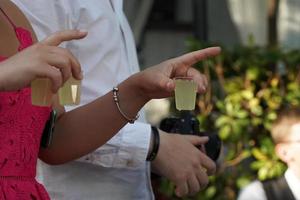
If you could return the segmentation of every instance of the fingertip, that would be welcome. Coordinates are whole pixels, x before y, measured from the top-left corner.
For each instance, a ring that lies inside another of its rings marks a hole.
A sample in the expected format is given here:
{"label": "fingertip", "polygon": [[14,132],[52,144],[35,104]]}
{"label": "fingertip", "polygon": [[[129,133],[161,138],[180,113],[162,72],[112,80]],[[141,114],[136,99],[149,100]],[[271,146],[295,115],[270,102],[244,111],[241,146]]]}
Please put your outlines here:
{"label": "fingertip", "polygon": [[205,144],[209,141],[209,137],[207,136],[195,136],[198,137],[197,140],[199,144]]}
{"label": "fingertip", "polygon": [[82,29],[78,31],[80,35],[80,36],[84,37],[88,35],[88,31],[83,29]]}
{"label": "fingertip", "polygon": [[79,75],[80,80],[82,80],[84,76],[83,77],[83,72],[81,71]]}
{"label": "fingertip", "polygon": [[72,73],[74,78],[78,80],[82,80],[83,78],[83,70],[82,72],[81,67],[75,69],[74,67]]}
{"label": "fingertip", "polygon": [[215,46],[217,47],[213,47],[218,51],[221,51],[223,49],[219,46]]}
{"label": "fingertip", "polygon": [[220,46],[214,46],[212,47],[208,47],[207,49],[213,50],[219,52],[222,50]]}
{"label": "fingertip", "polygon": [[215,52],[214,56],[215,55],[216,55],[220,54],[222,50],[221,47],[217,46],[218,47],[212,47]]}
{"label": "fingertip", "polygon": [[166,87],[168,91],[169,92],[173,92],[175,88],[175,83],[171,80],[169,80],[166,85]]}
{"label": "fingertip", "polygon": [[195,137],[196,141],[195,142],[197,143],[204,144],[208,142],[209,141],[209,137],[207,136],[195,136],[196,138]]}
{"label": "fingertip", "polygon": [[84,34],[88,34],[88,31],[85,29],[81,29],[77,31],[81,32],[80,33]]}
{"label": "fingertip", "polygon": [[207,88],[203,85],[199,86],[198,92],[201,93],[201,94],[206,92]]}
{"label": "fingertip", "polygon": [[82,80],[83,78],[83,72],[82,71],[79,73],[78,74],[76,78],[79,80]]}
{"label": "fingertip", "polygon": [[209,137],[207,136],[201,136],[201,137],[204,142],[208,142],[209,141]]}
{"label": "fingertip", "polygon": [[178,197],[182,197],[180,192],[176,187],[175,192],[176,196]]}

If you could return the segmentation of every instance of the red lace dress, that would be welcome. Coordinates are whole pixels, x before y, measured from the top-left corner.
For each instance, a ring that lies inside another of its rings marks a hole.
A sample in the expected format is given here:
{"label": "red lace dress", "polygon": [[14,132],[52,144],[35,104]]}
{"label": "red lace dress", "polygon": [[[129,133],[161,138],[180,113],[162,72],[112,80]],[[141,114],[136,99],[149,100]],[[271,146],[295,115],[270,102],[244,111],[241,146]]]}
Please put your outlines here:
{"label": "red lace dress", "polygon": [[[40,146],[40,141],[43,129],[51,111],[49,107],[42,107],[32,106],[31,101],[31,88],[26,88],[21,90],[12,92],[0,92],[0,200],[46,200],[50,199],[44,187],[35,180],[37,159]],[[15,26],[0,8],[0,10],[7,18],[12,25],[16,33],[16,35],[20,43],[19,50],[20,51],[33,44],[31,33],[27,30]],[[0,62],[6,58],[0,56]]]}

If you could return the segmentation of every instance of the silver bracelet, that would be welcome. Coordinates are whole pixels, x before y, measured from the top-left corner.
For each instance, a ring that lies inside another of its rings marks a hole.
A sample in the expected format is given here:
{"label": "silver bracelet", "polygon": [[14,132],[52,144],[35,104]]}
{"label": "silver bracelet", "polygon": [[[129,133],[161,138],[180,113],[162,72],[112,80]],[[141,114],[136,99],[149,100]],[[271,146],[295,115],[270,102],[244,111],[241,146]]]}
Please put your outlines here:
{"label": "silver bracelet", "polygon": [[113,99],[120,113],[129,123],[133,124],[139,117],[138,113],[134,118],[132,118],[128,117],[122,110],[121,108],[120,108],[118,95],[119,89],[118,87],[114,87],[113,90]]}

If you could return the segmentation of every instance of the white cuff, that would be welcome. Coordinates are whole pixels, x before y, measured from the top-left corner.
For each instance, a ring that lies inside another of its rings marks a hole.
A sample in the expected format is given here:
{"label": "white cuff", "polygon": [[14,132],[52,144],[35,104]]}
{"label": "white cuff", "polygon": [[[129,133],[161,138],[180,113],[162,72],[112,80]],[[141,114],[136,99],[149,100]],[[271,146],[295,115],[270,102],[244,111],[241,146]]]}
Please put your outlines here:
{"label": "white cuff", "polygon": [[104,145],[92,153],[78,160],[82,162],[86,162],[105,167],[121,168],[125,168],[132,169],[141,167],[145,163],[149,148],[151,136],[151,127],[149,124],[138,122],[133,123],[135,124],[129,124],[124,127],[117,135],[110,140]]}

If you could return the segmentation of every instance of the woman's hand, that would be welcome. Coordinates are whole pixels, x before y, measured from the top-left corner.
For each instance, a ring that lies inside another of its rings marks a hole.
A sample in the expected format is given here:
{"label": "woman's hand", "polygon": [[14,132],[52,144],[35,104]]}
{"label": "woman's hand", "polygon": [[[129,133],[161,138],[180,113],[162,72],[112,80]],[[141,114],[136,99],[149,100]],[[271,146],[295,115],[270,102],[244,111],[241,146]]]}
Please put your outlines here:
{"label": "woman's hand", "polygon": [[217,56],[222,50],[218,47],[212,47],[201,50],[189,53],[176,58],[171,59],[149,68],[135,75],[134,76],[140,92],[146,99],[146,101],[156,98],[163,98],[167,97],[172,96],[173,92],[175,88],[174,77],[186,77],[184,76],[192,77],[198,86],[198,92],[201,93],[205,92],[208,85],[207,78],[191,66],[196,63],[210,57]]}
{"label": "woman's hand", "polygon": [[81,67],[78,61],[69,50],[57,46],[63,43],[61,42],[84,38],[88,32],[73,30],[64,31],[55,33],[44,40],[22,51],[0,63],[0,91],[8,91],[17,90],[26,87],[36,78],[49,78],[52,82],[52,89],[54,94],[72,74],[75,79],[82,79]]}

